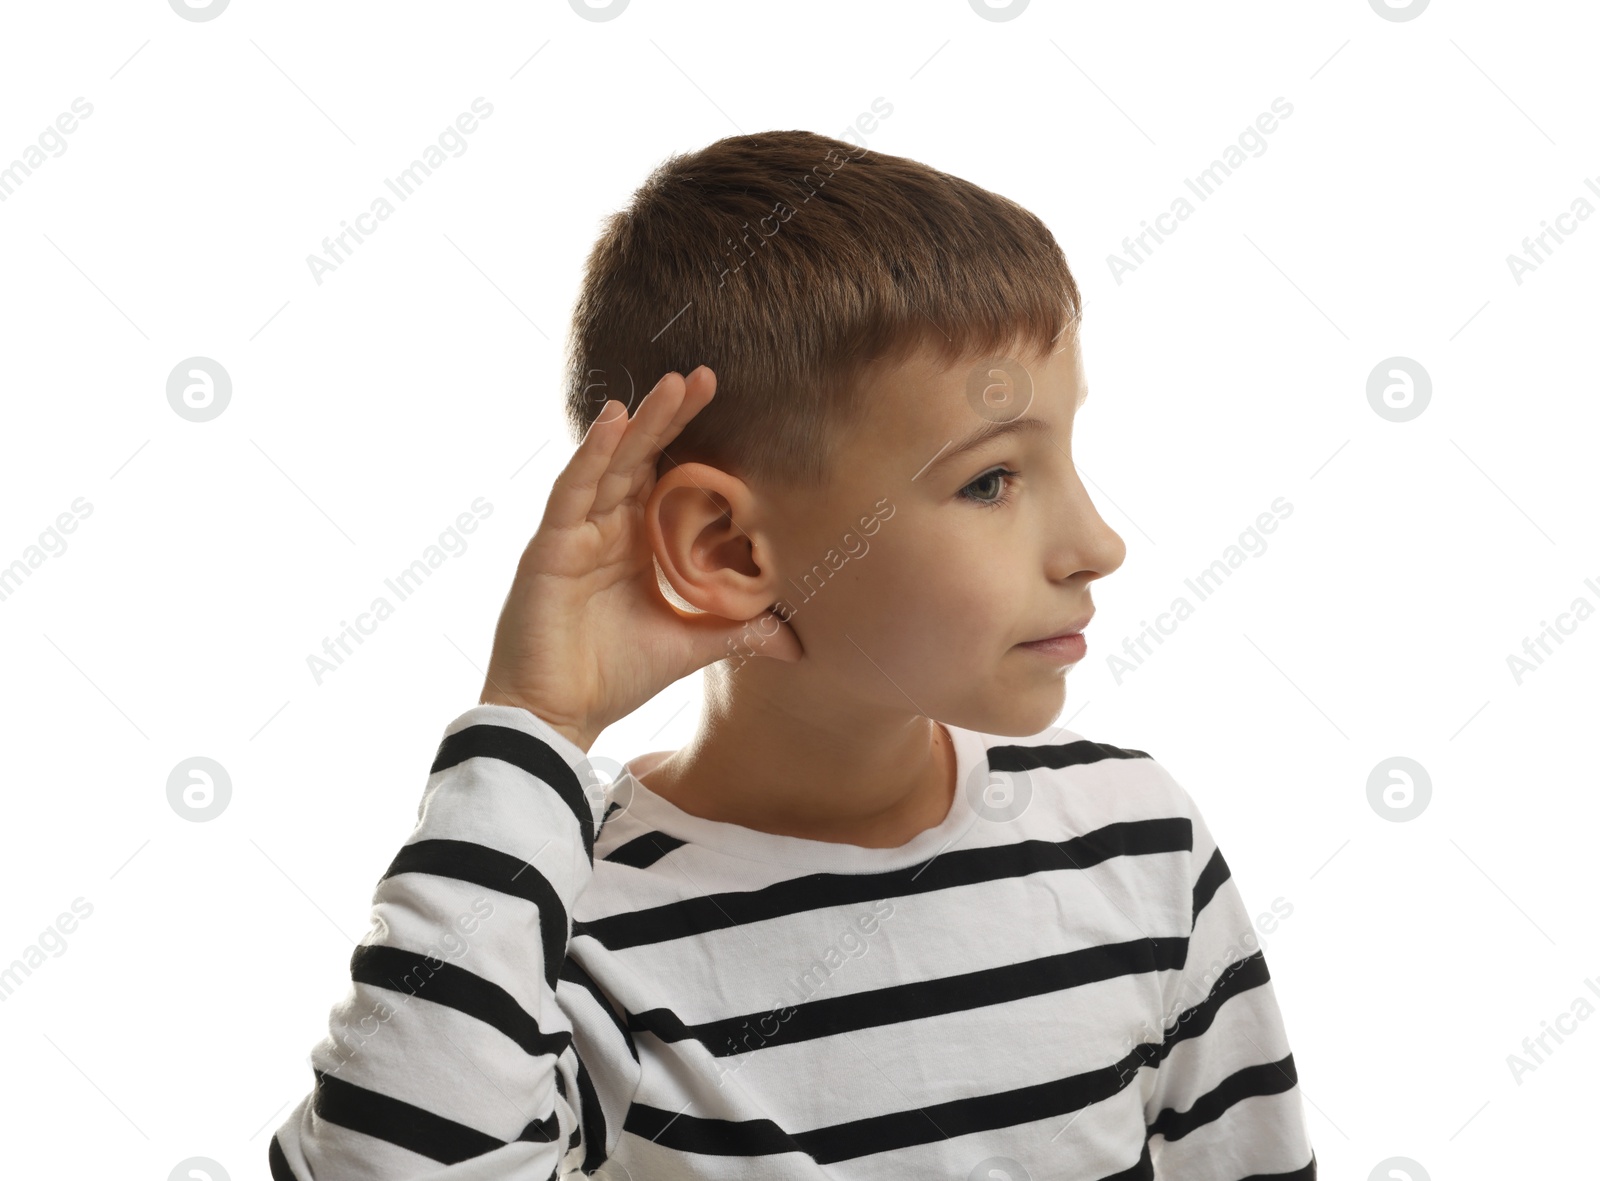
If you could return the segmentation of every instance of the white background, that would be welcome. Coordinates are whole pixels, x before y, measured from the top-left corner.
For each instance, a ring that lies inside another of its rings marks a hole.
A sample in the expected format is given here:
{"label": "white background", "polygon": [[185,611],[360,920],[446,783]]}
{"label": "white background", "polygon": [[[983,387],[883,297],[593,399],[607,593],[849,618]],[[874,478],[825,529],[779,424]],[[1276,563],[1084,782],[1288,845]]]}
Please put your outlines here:
{"label": "white background", "polygon": [[[614,21],[583,20],[563,1],[442,6],[234,2],[213,21],[183,20],[162,0],[134,3],[7,5],[0,41],[0,164],[16,158],[80,96],[94,111],[0,206],[0,566],[19,559],[78,497],[93,511],[1,604],[7,759],[0,966],[20,956],[76,897],[94,910],[0,1005],[9,1171],[154,1179],[203,1154],[238,1178],[265,1178],[267,1137],[312,1082],[306,1057],[343,989],[374,885],[409,831],[443,726],[474,702],[510,572],[573,445],[559,415],[562,347],[583,258],[600,224],[662,158],[731,134],[795,127],[838,136],[879,97],[894,108],[867,140],[1015,198],[1053,228],[1085,293],[1084,348],[1091,391],[1073,446],[1097,506],[1130,547],[1124,567],[1095,587],[1096,618],[1061,721],[1090,738],[1151,751],[1199,800],[1253,913],[1282,897],[1294,912],[1265,942],[1325,1177],[1358,1177],[1403,1154],[1435,1178],[1549,1174],[1593,1115],[1600,1021],[1586,1020],[1518,1083],[1506,1059],[1600,981],[1593,901],[1597,620],[1584,621],[1519,685],[1507,658],[1579,598],[1600,606],[1593,353],[1600,218],[1588,219],[1518,284],[1506,260],[1600,180],[1592,5],[1436,1],[1413,20],[1383,20],[1366,2],[1060,5],[1037,0],[1015,20],[982,20],[964,0],[768,5],[637,0]],[[494,511],[452,559],[319,686],[306,660],[480,496]],[[410,200],[318,285],[305,261],[481,95],[495,110]],[[1281,496],[1293,514],[1138,670],[1118,678],[1106,661]],[[592,753],[620,760],[685,742],[700,708],[697,674],[606,732]],[[168,406],[167,374],[192,355],[218,360],[234,383],[225,413],[195,424]],[[225,766],[233,796],[217,819],[194,824],[167,803],[168,772],[195,754]],[[1433,397],[1420,417],[1390,422],[1367,402],[1368,374],[1395,355],[1426,368]],[[1368,802],[1368,774],[1396,754],[1425,767],[1433,796],[1416,820],[1387,820]],[[1184,187],[1281,96],[1294,110],[1208,201]],[[1119,283],[1106,259],[1182,193],[1195,214]]]}

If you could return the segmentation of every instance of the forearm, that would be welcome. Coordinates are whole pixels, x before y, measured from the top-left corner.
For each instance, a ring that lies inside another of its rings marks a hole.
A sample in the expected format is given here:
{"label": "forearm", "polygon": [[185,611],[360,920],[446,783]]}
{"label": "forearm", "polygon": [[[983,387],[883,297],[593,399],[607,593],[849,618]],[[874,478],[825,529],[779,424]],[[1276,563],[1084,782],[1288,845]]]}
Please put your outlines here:
{"label": "forearm", "polygon": [[314,1086],[273,1138],[274,1181],[384,1181],[439,1176],[439,1169],[470,1160],[521,1176],[554,1174],[581,1122],[576,1089],[558,1078],[558,1064],[570,1074],[577,1067],[570,1023],[556,996],[557,977],[567,953],[572,907],[592,876],[592,849],[599,811],[581,783],[584,752],[539,720],[516,708],[479,705],[451,723],[429,775],[416,827],[375,888],[371,931],[351,959],[352,988],[330,1014],[329,1033],[311,1052]]}

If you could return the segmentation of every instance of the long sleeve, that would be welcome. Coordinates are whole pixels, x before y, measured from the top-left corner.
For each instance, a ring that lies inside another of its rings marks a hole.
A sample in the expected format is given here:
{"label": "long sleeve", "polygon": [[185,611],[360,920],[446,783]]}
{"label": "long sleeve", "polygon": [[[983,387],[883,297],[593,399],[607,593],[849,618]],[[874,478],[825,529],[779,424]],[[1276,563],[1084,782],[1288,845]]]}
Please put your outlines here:
{"label": "long sleeve", "polygon": [[1192,799],[1182,793],[1194,827],[1191,872],[1193,917],[1184,967],[1163,982],[1164,1030],[1154,1088],[1145,1101],[1149,1146],[1155,1177],[1200,1181],[1232,1181],[1263,1176],[1314,1181],[1317,1166],[1306,1126],[1295,1064],[1256,930],[1226,861]]}
{"label": "long sleeve", "polygon": [[273,1181],[473,1181],[501,1177],[552,1178],[602,1163],[639,1079],[637,1058],[608,1003],[568,953],[574,904],[593,876],[593,845],[603,817],[603,786],[585,783],[588,760],[583,750],[541,719],[520,708],[479,705],[447,725],[424,790],[416,826],[376,886],[370,931],[350,959],[351,989],[332,1010],[328,1035],[310,1051],[314,1085],[274,1135],[267,1149]]}

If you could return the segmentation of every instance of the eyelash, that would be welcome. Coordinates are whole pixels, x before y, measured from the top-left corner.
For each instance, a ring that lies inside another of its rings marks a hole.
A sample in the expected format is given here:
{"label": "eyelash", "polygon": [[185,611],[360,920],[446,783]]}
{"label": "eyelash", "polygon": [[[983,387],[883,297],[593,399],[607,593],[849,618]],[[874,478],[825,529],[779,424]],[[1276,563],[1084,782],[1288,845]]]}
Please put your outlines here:
{"label": "eyelash", "polygon": [[[986,508],[999,508],[1010,504],[1014,495],[1009,482],[1021,474],[1005,467],[998,467],[982,474],[960,491],[959,495],[970,502]],[[1002,477],[1006,480],[1005,491],[993,499],[986,499],[975,497],[969,494],[972,487],[994,477]]]}

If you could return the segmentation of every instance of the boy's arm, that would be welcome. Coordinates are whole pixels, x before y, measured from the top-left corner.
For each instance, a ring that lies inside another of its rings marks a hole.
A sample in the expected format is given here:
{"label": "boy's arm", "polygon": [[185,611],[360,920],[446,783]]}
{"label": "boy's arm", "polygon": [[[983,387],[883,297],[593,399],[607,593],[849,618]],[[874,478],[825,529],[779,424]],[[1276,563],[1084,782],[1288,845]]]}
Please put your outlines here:
{"label": "boy's arm", "polygon": [[1192,798],[1182,792],[1193,826],[1193,852],[1190,867],[1193,913],[1185,966],[1164,982],[1164,1029],[1153,1091],[1146,1099],[1146,1122],[1155,1177],[1195,1181],[1234,1181],[1258,1174],[1313,1181],[1317,1168],[1306,1125],[1293,1057],[1255,928],[1227,863]]}
{"label": "boy's arm", "polygon": [[[311,1050],[314,1086],[277,1131],[267,1149],[273,1181],[412,1181],[499,1177],[555,1178],[573,1149],[572,1167],[596,1168],[615,1142],[640,1073],[624,1028],[576,965],[565,965],[574,904],[593,875],[593,841],[602,817],[603,792],[586,788],[587,756],[581,747],[525,708],[479,704],[448,725],[425,787],[415,829],[376,886],[371,929],[351,958],[352,987],[332,1011],[329,1035]],[[573,1025],[579,1020],[593,1040],[574,1046]]]}

